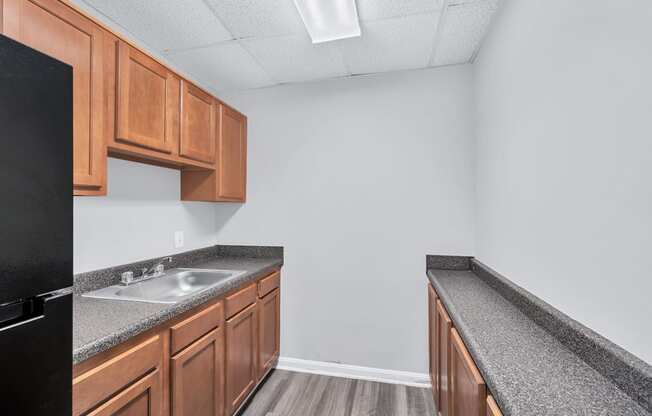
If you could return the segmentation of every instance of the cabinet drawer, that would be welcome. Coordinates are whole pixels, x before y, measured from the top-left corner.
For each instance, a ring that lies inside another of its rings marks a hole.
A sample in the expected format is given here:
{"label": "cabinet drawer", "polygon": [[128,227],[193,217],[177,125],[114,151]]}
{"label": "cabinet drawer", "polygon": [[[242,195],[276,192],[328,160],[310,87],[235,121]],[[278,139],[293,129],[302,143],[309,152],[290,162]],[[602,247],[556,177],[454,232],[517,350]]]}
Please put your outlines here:
{"label": "cabinet drawer", "polygon": [[156,367],[160,366],[162,354],[162,341],[160,336],[156,335],[81,375],[73,379],[73,415],[82,414],[124,388]]}
{"label": "cabinet drawer", "polygon": [[233,316],[240,311],[244,309],[255,302],[257,298],[257,287],[255,283],[227,297],[225,301],[225,307],[227,319],[231,318]]}
{"label": "cabinet drawer", "polygon": [[269,276],[260,280],[258,284],[258,296],[261,298],[280,286],[280,271],[276,271]]}
{"label": "cabinet drawer", "polygon": [[170,342],[172,354],[176,353],[218,326],[220,326],[224,319],[224,311],[222,301],[207,308],[183,321],[171,327],[170,332],[171,340]]}

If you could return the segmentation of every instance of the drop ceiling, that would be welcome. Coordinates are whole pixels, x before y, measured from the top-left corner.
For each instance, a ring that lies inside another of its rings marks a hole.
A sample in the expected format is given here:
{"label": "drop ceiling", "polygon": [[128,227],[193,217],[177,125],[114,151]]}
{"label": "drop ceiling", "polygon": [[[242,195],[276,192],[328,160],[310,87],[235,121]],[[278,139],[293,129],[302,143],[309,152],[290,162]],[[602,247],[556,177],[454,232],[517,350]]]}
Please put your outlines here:
{"label": "drop ceiling", "polygon": [[293,0],[75,0],[100,15],[161,56],[204,86],[216,92],[258,88],[281,84],[375,73],[468,63],[474,59],[500,0],[356,0],[362,32],[361,37],[318,44],[312,44]]}

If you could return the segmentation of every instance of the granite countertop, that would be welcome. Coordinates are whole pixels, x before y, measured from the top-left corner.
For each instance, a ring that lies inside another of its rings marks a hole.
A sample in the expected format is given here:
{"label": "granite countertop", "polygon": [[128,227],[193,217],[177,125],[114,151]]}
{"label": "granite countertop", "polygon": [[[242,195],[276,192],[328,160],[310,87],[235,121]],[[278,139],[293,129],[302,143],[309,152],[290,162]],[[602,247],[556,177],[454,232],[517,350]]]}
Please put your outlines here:
{"label": "granite countertop", "polygon": [[225,257],[211,260],[205,259],[186,267],[214,269],[244,270],[245,274],[229,279],[210,289],[200,293],[193,297],[177,304],[156,304],[141,302],[86,298],[78,294],[73,296],[73,363],[76,364],[129,339],[211,299],[265,275],[284,264],[281,258],[265,258]]}
{"label": "granite countertop", "polygon": [[442,301],[483,376],[489,389],[505,415],[531,416],[552,415],[651,415],[646,410],[609,380],[572,352],[550,333],[542,328],[470,270],[442,270],[428,269],[427,275]]}

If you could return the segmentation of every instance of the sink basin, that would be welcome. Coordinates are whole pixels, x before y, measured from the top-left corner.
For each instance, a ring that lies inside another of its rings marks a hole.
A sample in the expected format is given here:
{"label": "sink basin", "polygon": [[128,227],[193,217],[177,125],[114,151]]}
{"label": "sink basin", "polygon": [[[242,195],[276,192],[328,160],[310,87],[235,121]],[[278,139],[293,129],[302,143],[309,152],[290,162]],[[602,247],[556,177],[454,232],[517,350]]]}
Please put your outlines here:
{"label": "sink basin", "polygon": [[172,304],[177,303],[219,284],[224,281],[246,273],[242,271],[232,270],[185,269],[171,269],[161,276],[127,286],[123,285],[116,285],[83,294],[84,297],[104,299],[137,301],[151,303]]}

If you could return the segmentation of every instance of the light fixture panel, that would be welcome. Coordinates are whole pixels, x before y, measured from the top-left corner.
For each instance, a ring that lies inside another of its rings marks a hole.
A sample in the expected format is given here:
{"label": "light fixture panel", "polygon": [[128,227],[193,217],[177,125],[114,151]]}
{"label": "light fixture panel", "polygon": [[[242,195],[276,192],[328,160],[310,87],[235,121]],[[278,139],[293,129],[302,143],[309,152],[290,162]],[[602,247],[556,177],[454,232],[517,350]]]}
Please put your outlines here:
{"label": "light fixture panel", "polygon": [[321,43],[341,39],[356,37],[361,35],[358,13],[355,0],[294,0],[297,8],[308,31],[313,43]]}

